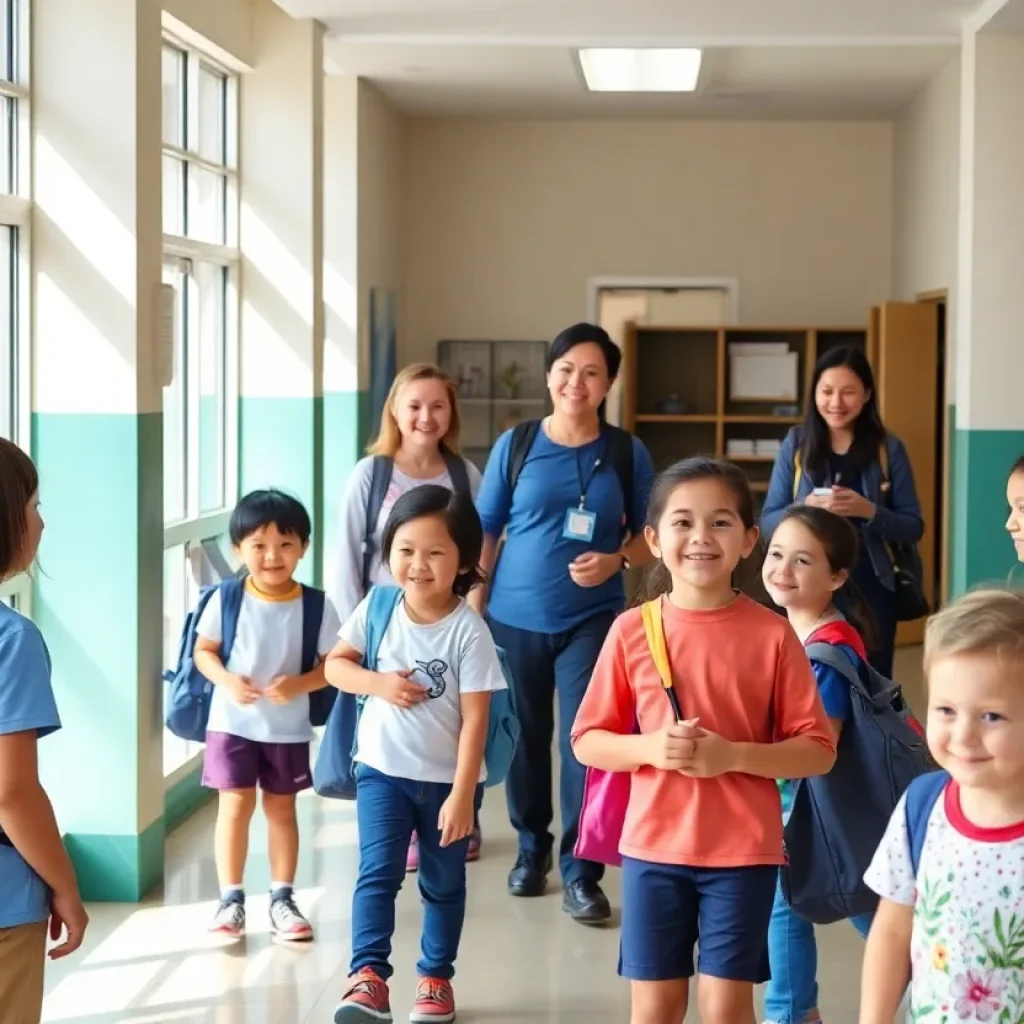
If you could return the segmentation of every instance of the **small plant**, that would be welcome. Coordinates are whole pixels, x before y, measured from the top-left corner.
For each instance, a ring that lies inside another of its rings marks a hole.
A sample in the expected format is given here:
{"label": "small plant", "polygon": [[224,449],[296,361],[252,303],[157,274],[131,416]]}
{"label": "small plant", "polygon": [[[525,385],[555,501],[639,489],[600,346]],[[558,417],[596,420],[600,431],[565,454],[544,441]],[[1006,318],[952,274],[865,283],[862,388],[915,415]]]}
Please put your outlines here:
{"label": "small plant", "polygon": [[503,368],[499,376],[499,380],[507,398],[517,400],[520,396],[525,369],[514,360]]}

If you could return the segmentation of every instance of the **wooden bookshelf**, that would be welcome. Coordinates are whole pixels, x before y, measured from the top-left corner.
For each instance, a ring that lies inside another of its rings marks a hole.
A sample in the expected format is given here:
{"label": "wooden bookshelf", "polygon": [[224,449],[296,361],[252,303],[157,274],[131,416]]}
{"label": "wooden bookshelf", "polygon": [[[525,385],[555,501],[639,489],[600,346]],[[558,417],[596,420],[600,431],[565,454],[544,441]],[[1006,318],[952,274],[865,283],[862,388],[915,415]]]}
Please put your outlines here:
{"label": "wooden bookshelf", "polygon": [[[729,440],[780,441],[791,427],[802,422],[808,400],[813,368],[820,353],[837,345],[853,345],[869,351],[867,326],[859,327],[706,327],[629,324],[626,329],[623,344],[621,425],[636,434],[647,446],[658,469],[680,459],[701,454],[730,459],[743,468],[760,503],[767,489],[775,459],[774,454],[727,454]],[[797,394],[795,398],[731,399],[729,345],[738,342],[784,343],[797,357]]]}

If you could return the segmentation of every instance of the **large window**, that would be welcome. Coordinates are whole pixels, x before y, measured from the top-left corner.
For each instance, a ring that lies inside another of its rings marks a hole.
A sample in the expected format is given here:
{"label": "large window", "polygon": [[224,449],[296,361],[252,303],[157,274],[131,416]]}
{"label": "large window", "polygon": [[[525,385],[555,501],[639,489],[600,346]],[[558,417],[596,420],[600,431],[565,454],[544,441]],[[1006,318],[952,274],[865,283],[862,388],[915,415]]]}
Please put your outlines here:
{"label": "large window", "polygon": [[[237,290],[238,268],[237,227],[237,82],[230,74],[190,47],[167,39],[162,57],[164,282],[174,313],[174,373],[164,392],[164,662],[169,668],[175,659],[181,626],[201,587],[231,571],[222,542],[237,488]],[[166,734],[164,749],[165,774],[173,774],[196,754],[194,747]]]}
{"label": "large window", "polygon": [[[28,0],[0,0],[0,435],[27,447],[29,443],[29,388],[30,314],[29,273],[31,205],[30,201],[29,72]],[[29,614],[31,598],[30,578],[23,576],[0,585],[0,600]]]}

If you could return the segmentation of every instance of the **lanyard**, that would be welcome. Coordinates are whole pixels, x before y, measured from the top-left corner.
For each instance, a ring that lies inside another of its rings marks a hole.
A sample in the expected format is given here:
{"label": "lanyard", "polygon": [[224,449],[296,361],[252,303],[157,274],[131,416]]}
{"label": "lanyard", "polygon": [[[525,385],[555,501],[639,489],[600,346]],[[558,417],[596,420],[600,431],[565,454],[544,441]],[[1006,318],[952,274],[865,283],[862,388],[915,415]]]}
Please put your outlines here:
{"label": "lanyard", "polygon": [[576,469],[580,492],[579,509],[584,511],[587,492],[595,476],[603,466],[607,446],[603,446],[595,461],[585,481],[582,467],[580,450],[576,449]]}

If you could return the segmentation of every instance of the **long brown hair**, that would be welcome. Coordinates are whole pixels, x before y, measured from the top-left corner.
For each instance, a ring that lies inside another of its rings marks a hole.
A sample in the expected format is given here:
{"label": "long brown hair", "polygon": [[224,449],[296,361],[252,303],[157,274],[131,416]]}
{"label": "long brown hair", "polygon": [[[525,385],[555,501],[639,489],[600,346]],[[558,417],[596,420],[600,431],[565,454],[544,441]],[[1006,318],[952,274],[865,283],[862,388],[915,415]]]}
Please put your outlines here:
{"label": "long brown hair", "polygon": [[375,439],[367,448],[367,454],[394,457],[401,445],[401,436],[395,412],[399,394],[403,388],[412,383],[423,380],[438,380],[444,384],[450,407],[450,421],[448,430],[439,444],[452,454],[458,454],[461,423],[458,406],[458,397],[455,383],[449,375],[435,365],[427,363],[415,363],[404,368],[397,373],[389,392],[382,412],[379,431]]}
{"label": "long brown hair", "polygon": [[0,580],[5,579],[22,568],[18,563],[24,549],[28,531],[27,520],[27,510],[29,503],[38,490],[38,473],[30,457],[14,443],[5,439],[0,439]]}

